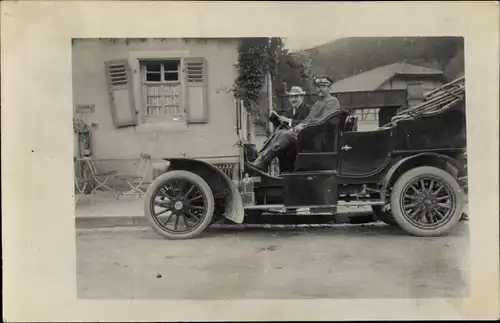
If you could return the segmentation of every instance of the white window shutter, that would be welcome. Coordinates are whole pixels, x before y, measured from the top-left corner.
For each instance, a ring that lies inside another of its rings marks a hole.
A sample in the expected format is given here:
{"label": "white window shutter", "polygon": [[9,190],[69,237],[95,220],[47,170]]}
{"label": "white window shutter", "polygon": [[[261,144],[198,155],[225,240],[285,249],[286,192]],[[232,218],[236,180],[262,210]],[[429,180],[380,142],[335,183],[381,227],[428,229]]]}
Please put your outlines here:
{"label": "white window shutter", "polygon": [[196,123],[208,123],[208,106],[207,73],[207,64],[205,58],[185,58],[185,76],[187,93],[186,100],[186,113],[187,123],[193,124]]}
{"label": "white window shutter", "polygon": [[133,89],[132,91],[131,72],[127,60],[123,59],[124,60],[113,60],[105,62],[105,67],[112,114],[114,126],[118,128],[133,126],[137,125],[137,112],[135,107]]}

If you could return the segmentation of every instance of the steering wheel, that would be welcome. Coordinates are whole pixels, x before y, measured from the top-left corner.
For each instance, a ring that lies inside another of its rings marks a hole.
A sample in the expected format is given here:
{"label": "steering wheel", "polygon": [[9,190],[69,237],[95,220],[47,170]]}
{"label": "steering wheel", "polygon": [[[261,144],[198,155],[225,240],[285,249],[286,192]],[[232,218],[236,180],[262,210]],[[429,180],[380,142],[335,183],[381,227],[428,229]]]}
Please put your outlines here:
{"label": "steering wheel", "polygon": [[264,142],[262,148],[257,152],[259,153],[263,151],[267,146],[278,131],[278,130],[285,129],[290,129],[290,126],[286,123],[282,121],[279,117],[277,113],[271,113],[269,117],[269,122],[271,122],[274,126],[274,131]]}
{"label": "steering wheel", "polygon": [[290,129],[290,125],[289,127],[288,123],[283,122],[279,117],[278,114],[273,111],[275,113],[271,113],[269,119],[270,122],[274,125],[275,129],[275,131],[282,129]]}

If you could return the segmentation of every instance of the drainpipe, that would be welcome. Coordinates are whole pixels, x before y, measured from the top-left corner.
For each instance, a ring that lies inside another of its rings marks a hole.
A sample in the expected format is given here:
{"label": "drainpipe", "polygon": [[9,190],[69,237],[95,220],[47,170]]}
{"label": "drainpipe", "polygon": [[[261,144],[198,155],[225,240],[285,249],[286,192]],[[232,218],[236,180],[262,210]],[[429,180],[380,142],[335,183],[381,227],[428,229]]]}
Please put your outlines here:
{"label": "drainpipe", "polygon": [[[268,72],[267,75],[267,84],[268,102],[268,110],[269,116],[273,110],[273,104],[272,81],[272,77],[270,72]],[[269,121],[271,133],[274,132],[274,127]]]}

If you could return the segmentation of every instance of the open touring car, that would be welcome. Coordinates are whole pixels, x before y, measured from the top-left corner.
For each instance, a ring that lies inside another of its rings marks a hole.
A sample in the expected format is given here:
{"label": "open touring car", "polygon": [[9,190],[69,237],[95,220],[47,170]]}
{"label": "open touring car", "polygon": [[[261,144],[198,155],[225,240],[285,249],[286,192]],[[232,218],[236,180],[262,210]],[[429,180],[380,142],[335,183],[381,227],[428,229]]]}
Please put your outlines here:
{"label": "open touring car", "polygon": [[[370,206],[378,219],[390,225],[398,226],[411,235],[420,236],[437,236],[447,234],[461,220],[464,204],[464,192],[467,173],[461,158],[466,154],[465,109],[465,82],[463,77],[438,88],[427,96],[424,103],[398,113],[388,124],[373,131],[356,132],[356,118],[347,110],[338,111],[319,124],[306,127],[299,134],[296,151],[280,159],[280,175],[272,175],[252,168],[248,163],[256,158],[257,152],[253,144],[245,143],[241,145],[238,170],[230,176],[208,162],[187,158],[168,158],[168,168],[154,180],[145,193],[144,211],[150,225],[161,236],[172,239],[184,239],[197,237],[211,224],[225,218],[235,223],[245,223],[252,217],[267,215],[301,219],[307,223],[314,218],[338,222],[341,217],[337,212],[338,206]],[[270,118],[279,128],[285,126]]]}

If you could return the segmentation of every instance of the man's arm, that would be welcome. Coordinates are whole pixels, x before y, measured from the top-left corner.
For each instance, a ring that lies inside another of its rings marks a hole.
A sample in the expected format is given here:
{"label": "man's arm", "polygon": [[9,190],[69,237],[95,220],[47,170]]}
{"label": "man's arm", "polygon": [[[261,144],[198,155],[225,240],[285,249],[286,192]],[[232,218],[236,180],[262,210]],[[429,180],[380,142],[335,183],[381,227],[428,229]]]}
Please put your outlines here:
{"label": "man's arm", "polygon": [[288,124],[291,128],[291,124],[293,120],[291,117],[287,116],[287,114],[286,112],[282,115],[279,114],[273,110],[271,113],[275,115],[280,121],[281,122]]}
{"label": "man's arm", "polygon": [[299,130],[306,126],[315,125],[320,123],[333,114],[341,110],[341,108],[338,99],[334,98],[332,99],[334,100],[329,100],[321,110],[321,111],[316,118],[310,118],[311,114],[308,117],[308,118],[307,122],[303,121],[301,126],[300,124],[299,126]]}

